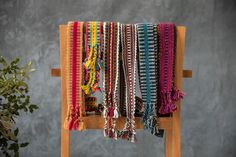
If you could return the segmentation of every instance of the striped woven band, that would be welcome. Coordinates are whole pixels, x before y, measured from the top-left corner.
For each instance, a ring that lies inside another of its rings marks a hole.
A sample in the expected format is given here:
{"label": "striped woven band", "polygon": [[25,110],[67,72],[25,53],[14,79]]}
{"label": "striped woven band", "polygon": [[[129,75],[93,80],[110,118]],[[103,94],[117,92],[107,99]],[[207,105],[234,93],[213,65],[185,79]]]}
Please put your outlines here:
{"label": "striped woven band", "polygon": [[81,88],[80,88],[82,84],[83,78],[83,69],[82,65],[83,53],[82,49],[83,39],[83,22],[68,22],[67,29],[67,59],[66,68],[67,74],[66,72],[67,93],[68,106],[67,117],[64,126],[66,129],[73,130],[83,130],[84,128],[84,124],[81,117],[82,115],[82,111],[81,107],[83,106],[83,94]]}
{"label": "striped woven band", "polygon": [[104,46],[103,59],[105,67],[104,73],[103,84],[104,112],[105,123],[104,128],[104,136],[117,139],[117,131],[115,130],[116,118],[118,118],[119,114],[118,113],[118,105],[119,99],[118,94],[119,72],[119,60],[120,58],[119,53],[120,25],[119,23],[109,22],[104,22],[103,27]]}
{"label": "striped woven band", "polygon": [[137,41],[136,26],[132,24],[123,24],[121,25],[122,31],[121,30],[122,39],[122,59],[123,63],[124,75],[126,87],[125,94],[126,114],[126,123],[124,128],[123,131],[119,132],[119,137],[126,139],[132,142],[135,142],[136,138],[135,123],[135,115],[134,117],[135,109],[135,85],[136,77],[135,79],[136,71],[136,63],[137,45]]}
{"label": "striped woven band", "polygon": [[139,59],[139,76],[140,86],[144,108],[143,120],[144,124],[144,128],[149,130],[153,134],[158,135],[158,124],[156,112],[157,100],[158,94],[157,90],[158,86],[158,61],[157,40],[157,33],[156,26],[152,24],[137,24],[138,32],[138,37]]}
{"label": "striped woven band", "polygon": [[172,23],[160,23],[157,28],[158,32],[159,40],[159,57],[160,61],[159,66],[159,95],[160,99],[159,103],[160,103],[159,113],[162,114],[166,114],[171,113],[177,109],[175,102],[176,101],[184,97],[184,93],[180,91],[174,87],[174,74],[175,44],[175,25]]}

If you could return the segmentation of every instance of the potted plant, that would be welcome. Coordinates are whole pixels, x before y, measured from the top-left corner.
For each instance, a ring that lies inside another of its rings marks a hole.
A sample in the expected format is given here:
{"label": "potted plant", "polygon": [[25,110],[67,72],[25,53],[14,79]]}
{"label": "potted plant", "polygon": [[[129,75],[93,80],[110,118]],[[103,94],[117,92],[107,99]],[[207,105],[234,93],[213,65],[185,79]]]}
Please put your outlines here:
{"label": "potted plant", "polygon": [[18,58],[14,59],[13,61],[9,63],[0,55],[0,147],[1,151],[0,154],[4,154],[7,157],[13,156],[18,157],[19,155],[19,150],[21,147],[25,147],[30,143],[26,142],[19,142],[18,137],[19,128],[15,128],[15,120],[24,112],[28,112],[33,113],[34,109],[38,109],[37,105],[31,103],[29,93],[28,95],[29,88],[26,81],[29,79],[29,73],[33,71],[31,62],[21,67],[19,64],[20,59]]}

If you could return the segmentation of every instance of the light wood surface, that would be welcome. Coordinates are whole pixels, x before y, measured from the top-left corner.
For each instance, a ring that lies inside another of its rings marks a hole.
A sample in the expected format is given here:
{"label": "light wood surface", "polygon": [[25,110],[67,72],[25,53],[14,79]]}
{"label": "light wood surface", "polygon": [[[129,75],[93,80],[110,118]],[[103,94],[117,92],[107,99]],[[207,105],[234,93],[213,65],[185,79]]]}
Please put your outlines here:
{"label": "light wood surface", "polygon": [[60,70],[61,78],[61,102],[62,100],[61,109],[61,157],[69,157],[70,155],[70,132],[62,127],[64,126],[64,122],[66,118],[67,110],[67,106],[66,87],[66,56],[67,38],[67,29],[66,25],[60,25],[59,29],[60,31],[60,66],[61,72]]}
{"label": "light wood surface", "polygon": [[[60,68],[55,68],[51,69],[51,76],[57,77],[61,77],[61,97],[62,101],[61,114],[61,120],[62,124],[61,131],[61,157],[70,157],[70,135],[69,131],[65,130],[63,126],[66,116],[67,108],[66,87],[65,72],[66,56],[67,50],[66,52],[67,29],[67,25],[60,25],[60,64],[61,62]],[[181,157],[181,136],[180,131],[181,125],[180,120],[181,122],[180,112],[181,110],[180,101],[176,103],[178,110],[170,117],[160,117],[160,128],[165,129],[165,157]],[[177,45],[175,63],[176,70],[175,71],[175,78],[174,82],[178,89],[182,89],[182,81],[183,77],[186,78],[192,78],[192,70],[183,70],[184,53],[185,39],[185,27],[181,26],[177,26]],[[83,118],[86,124],[86,129],[103,129],[104,123],[104,118],[99,115],[93,115],[91,116],[87,116]],[[125,117],[120,117],[117,121],[117,126],[119,129],[124,127]],[[140,118],[136,116],[136,129],[143,129],[143,125]]]}
{"label": "light wood surface", "polygon": [[[182,70],[183,72],[184,53],[185,43],[185,31],[186,31],[185,27],[178,27],[177,30],[177,39],[176,48],[175,67],[175,77],[174,82],[177,89],[182,90],[182,85],[183,75]],[[180,101],[179,101],[176,103],[177,107],[177,111],[173,113],[173,120],[172,125],[173,123],[172,134],[172,156],[170,157],[181,157],[181,111],[180,113],[181,109]]]}
{"label": "light wood surface", "polygon": [[[51,71],[51,76],[54,77],[60,77],[61,75],[61,69],[59,68],[52,68]],[[183,78],[192,78],[192,70],[183,70]]]}
{"label": "light wood surface", "polygon": [[[93,115],[89,116],[83,117],[83,121],[84,120],[86,124],[86,128],[89,129],[103,129],[104,125],[104,118],[102,116],[98,115]],[[172,125],[172,118],[170,117],[161,117],[160,120],[160,128],[164,129],[166,128],[171,129]],[[125,128],[124,127],[125,121],[125,117],[121,117],[117,119],[116,127],[119,129]],[[136,129],[143,129],[143,124],[141,119],[143,118],[139,117],[136,117],[135,120],[136,123],[135,124]]]}

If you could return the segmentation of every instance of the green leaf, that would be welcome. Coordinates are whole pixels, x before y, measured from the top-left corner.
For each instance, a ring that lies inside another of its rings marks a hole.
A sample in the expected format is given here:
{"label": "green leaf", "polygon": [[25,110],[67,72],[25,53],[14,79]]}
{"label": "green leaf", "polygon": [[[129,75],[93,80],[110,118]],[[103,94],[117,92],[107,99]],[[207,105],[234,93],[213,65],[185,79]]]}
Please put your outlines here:
{"label": "green leaf", "polygon": [[10,145],[8,149],[10,150],[13,150],[15,152],[19,150],[19,146],[18,143],[14,143],[10,144]]}
{"label": "green leaf", "polygon": [[29,145],[29,143],[27,142],[23,143],[22,144],[21,142],[20,147],[25,147]]}
{"label": "green leaf", "polygon": [[32,103],[29,107],[30,113],[31,113],[35,110],[39,108],[37,105],[33,104]]}
{"label": "green leaf", "polygon": [[28,66],[31,66],[32,65],[32,61],[29,61],[28,64]]}
{"label": "green leaf", "polygon": [[9,121],[0,120],[0,122],[3,126],[5,129],[10,129],[12,127],[12,123],[13,122]]}
{"label": "green leaf", "polygon": [[13,65],[17,64],[20,60],[21,59],[18,58],[14,59],[11,63],[11,65]]}
{"label": "green leaf", "polygon": [[18,144],[18,139],[17,137],[19,133],[19,128],[13,129],[15,121],[20,115],[19,113],[26,112],[30,111],[31,113],[39,107],[36,105],[31,103],[30,97],[28,94],[29,88],[28,90],[28,85],[26,81],[29,77],[30,72],[36,70],[32,68],[32,61],[29,62],[23,66],[18,65],[21,59],[17,58],[10,62],[7,62],[4,57],[0,56],[0,94],[1,102],[0,109],[0,150],[2,150],[5,157],[11,157],[9,156],[19,157],[19,147],[25,147],[30,143],[24,143]]}
{"label": "green leaf", "polygon": [[17,136],[19,131],[18,127],[17,129],[14,130],[14,135]]}

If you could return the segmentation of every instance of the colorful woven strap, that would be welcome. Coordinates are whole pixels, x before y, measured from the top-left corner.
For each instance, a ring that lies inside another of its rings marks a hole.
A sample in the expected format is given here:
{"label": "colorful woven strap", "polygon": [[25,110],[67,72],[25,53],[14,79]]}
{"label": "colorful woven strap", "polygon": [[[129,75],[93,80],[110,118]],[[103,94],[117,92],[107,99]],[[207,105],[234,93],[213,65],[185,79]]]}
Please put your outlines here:
{"label": "colorful woven strap", "polygon": [[157,90],[158,86],[158,60],[157,43],[156,36],[157,38],[157,33],[156,26],[152,24],[137,24],[138,32],[138,37],[139,59],[139,76],[140,86],[144,108],[143,120],[144,124],[144,128],[150,131],[153,135],[158,135],[158,123],[157,119],[156,110],[158,94]]}
{"label": "colorful woven strap", "polygon": [[122,31],[121,33],[122,37],[122,55],[124,74],[126,87],[125,94],[126,114],[126,121],[125,126],[123,130],[119,132],[119,137],[122,138],[126,139],[132,142],[135,142],[136,138],[135,123],[135,115],[134,117],[135,109],[135,88],[136,76],[135,78],[136,72],[136,61],[137,45],[137,41],[136,26],[131,24],[123,24],[121,25]]}
{"label": "colorful woven strap", "polygon": [[160,59],[159,68],[159,95],[160,99],[159,103],[160,103],[159,113],[162,114],[166,114],[171,113],[176,110],[175,100],[176,101],[182,98],[183,98],[184,95],[185,94],[174,87],[174,71],[175,41],[175,25],[172,23],[162,23],[158,25],[159,46],[159,61]]}
{"label": "colorful woven strap", "polygon": [[101,57],[101,41],[102,43],[101,36],[102,26],[102,22],[86,22],[85,25],[85,46],[86,56],[84,64],[86,71],[85,77],[84,84],[81,88],[84,90],[85,94],[89,95],[94,93],[95,91],[100,90],[99,83],[100,71],[102,68],[103,67]]}
{"label": "colorful woven strap", "polygon": [[105,123],[104,128],[104,136],[117,139],[117,131],[115,130],[116,118],[118,118],[119,114],[118,113],[119,97],[118,93],[119,75],[119,63],[120,55],[119,57],[120,29],[120,25],[119,23],[109,22],[104,22],[103,27],[103,36],[104,40],[103,49],[104,50],[103,55],[103,59],[105,67],[104,73],[103,84],[104,112]]}
{"label": "colorful woven strap", "polygon": [[72,130],[81,130],[85,129],[84,124],[82,120],[82,114],[83,98],[83,94],[81,88],[82,83],[83,79],[83,69],[82,65],[83,53],[82,49],[83,39],[83,22],[69,22],[67,26],[67,59],[66,68],[67,74],[66,72],[67,93],[68,109],[67,113],[67,117],[65,121],[64,127],[67,129]]}

